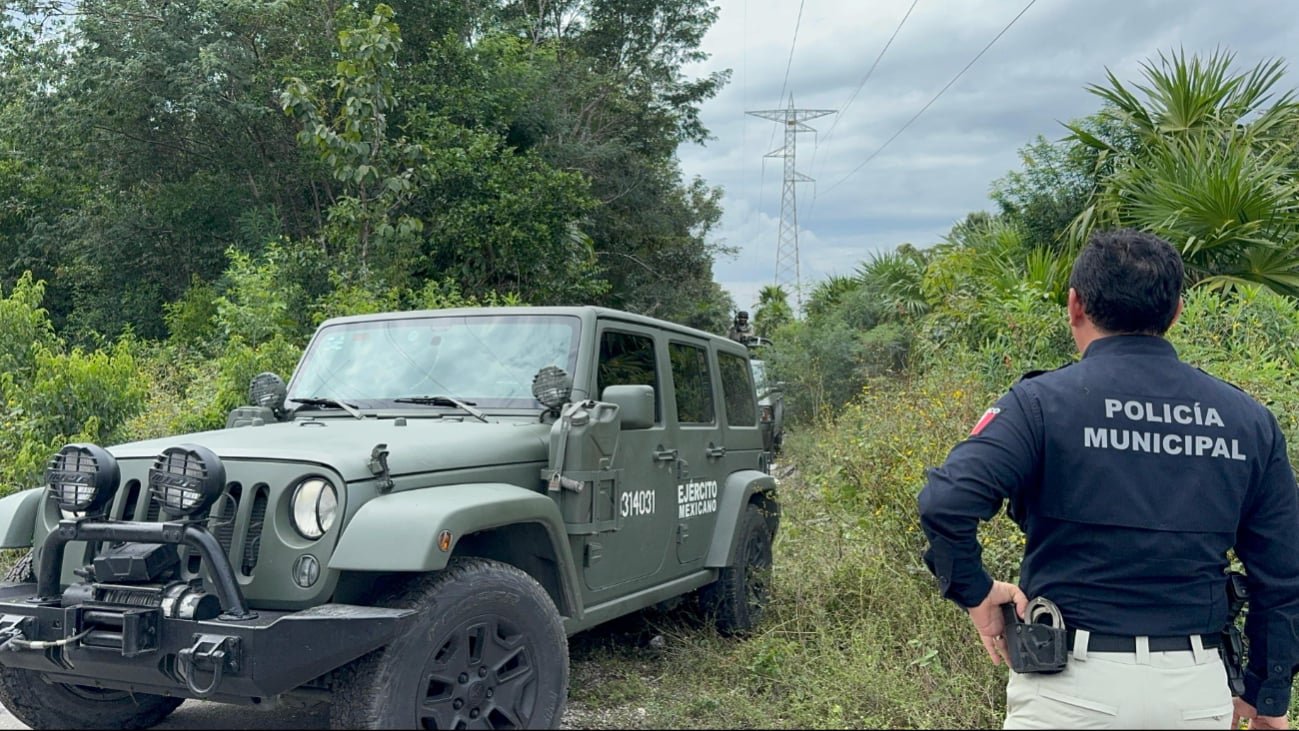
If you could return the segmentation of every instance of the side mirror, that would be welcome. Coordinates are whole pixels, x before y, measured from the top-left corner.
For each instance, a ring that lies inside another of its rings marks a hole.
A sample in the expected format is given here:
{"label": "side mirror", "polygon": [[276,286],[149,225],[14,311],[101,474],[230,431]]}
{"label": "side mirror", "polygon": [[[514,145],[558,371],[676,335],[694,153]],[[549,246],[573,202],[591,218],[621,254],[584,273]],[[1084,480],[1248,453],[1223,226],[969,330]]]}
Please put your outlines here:
{"label": "side mirror", "polygon": [[601,397],[602,401],[618,404],[622,430],[643,429],[654,425],[655,407],[653,387],[648,385],[616,385],[605,388]]}

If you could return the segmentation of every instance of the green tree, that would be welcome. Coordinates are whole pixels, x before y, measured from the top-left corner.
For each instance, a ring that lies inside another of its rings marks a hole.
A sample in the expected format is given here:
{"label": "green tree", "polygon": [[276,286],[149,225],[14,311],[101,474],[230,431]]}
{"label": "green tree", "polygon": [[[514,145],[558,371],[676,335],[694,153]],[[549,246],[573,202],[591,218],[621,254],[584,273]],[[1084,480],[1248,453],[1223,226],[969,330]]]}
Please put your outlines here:
{"label": "green tree", "polygon": [[843,302],[845,298],[861,287],[862,281],[856,276],[833,275],[815,285],[809,295],[805,308],[805,317],[809,320],[815,320],[828,315]]}
{"label": "green tree", "polygon": [[143,4],[135,0],[101,0],[31,6],[11,17],[0,53],[7,103],[0,107],[0,135],[43,180],[24,231],[27,251],[42,261],[37,271],[49,274],[51,313],[57,325],[83,331],[117,332],[128,324],[144,336],[162,336],[162,304],[181,295],[194,274],[209,281],[220,275],[228,245],[254,250],[281,230],[294,236],[317,226],[318,177],[296,147],[291,125],[272,100],[288,63],[300,69],[328,62],[318,3],[193,0]]}
{"label": "green tree", "polygon": [[753,321],[757,335],[769,339],[775,331],[794,319],[794,313],[788,302],[788,296],[783,287],[776,285],[766,285],[759,290],[758,297],[758,303],[753,315]]}
{"label": "green tree", "polygon": [[582,302],[617,306],[699,325],[715,322],[728,303],[713,279],[713,259],[728,250],[711,236],[720,215],[720,190],[682,176],[675,154],[679,145],[707,140],[697,110],[725,81],[726,73],[691,79],[683,68],[702,58],[698,47],[718,9],[706,0],[568,0],[560,3],[391,1],[392,11],[302,0],[179,0],[159,5],[130,0],[77,0],[42,13],[35,3],[0,27],[0,141],[16,154],[0,159],[0,253],[48,279],[47,305],[60,332],[115,333],[129,326],[146,338],[166,335],[166,312],[195,285],[219,282],[230,246],[255,257],[272,241],[290,241],[294,262],[283,270],[311,300],[338,286],[382,296],[394,287],[403,305],[428,281],[452,277],[467,291],[511,292],[533,303]]}
{"label": "green tree", "polygon": [[1295,179],[1292,139],[1299,127],[1299,110],[1291,92],[1276,94],[1286,69],[1280,61],[1262,62],[1244,73],[1232,70],[1233,54],[1219,51],[1204,59],[1175,52],[1143,65],[1144,82],[1133,91],[1109,72],[1107,85],[1092,85],[1088,88],[1107,103],[1099,115],[1129,129],[1138,141],[1131,149],[1122,149],[1080,127],[1071,128],[1076,139],[1113,159],[1113,170],[1104,176],[1091,205],[1076,217],[1070,230],[1078,242],[1097,226],[1130,226],[1153,231],[1180,247],[1191,282],[1225,290],[1253,282],[1292,296],[1299,295],[1299,184]]}
{"label": "green tree", "polygon": [[713,285],[713,259],[731,252],[709,237],[720,218],[720,191],[699,180],[683,180],[675,154],[681,143],[705,143],[709,137],[699,118],[699,106],[718,92],[730,73],[717,72],[700,79],[687,79],[682,66],[705,59],[698,46],[717,17],[718,7],[708,0],[576,0],[558,3],[512,3],[525,38],[538,49],[553,49],[554,67],[547,73],[548,93],[535,97],[511,129],[513,139],[532,146],[556,168],[580,171],[589,181],[596,202],[584,224],[610,288],[600,303],[682,321],[717,307],[717,290]]}
{"label": "green tree", "polygon": [[[389,117],[397,103],[394,87],[395,62],[402,40],[390,6],[378,4],[369,18],[338,32],[340,57],[336,76],[328,82],[333,92],[329,97],[315,94],[310,86],[300,78],[289,78],[280,99],[285,111],[303,125],[297,139],[315,150],[341,187],[329,211],[329,224],[324,237],[327,254],[331,246],[341,252],[335,257],[345,265],[355,266],[363,281],[370,274],[372,245],[389,253],[387,260],[393,263],[416,248],[411,243],[422,227],[421,220],[399,211],[414,191],[413,176],[424,149],[402,137],[389,138]],[[350,9],[343,9],[340,20],[352,15]]]}
{"label": "green tree", "polygon": [[1115,157],[1111,150],[1131,151],[1137,146],[1138,136],[1134,130],[1112,117],[1097,114],[1073,121],[1069,127],[1084,130],[1090,137],[1104,141],[1106,149],[1098,149],[1071,135],[1060,140],[1050,141],[1040,135],[1031,143],[1020,149],[1021,170],[1012,170],[992,183],[989,196],[998,204],[1001,217],[1021,230],[1028,249],[1066,250],[1070,243],[1066,236],[1071,222],[1087,208],[1098,188],[1100,179],[1113,170]]}

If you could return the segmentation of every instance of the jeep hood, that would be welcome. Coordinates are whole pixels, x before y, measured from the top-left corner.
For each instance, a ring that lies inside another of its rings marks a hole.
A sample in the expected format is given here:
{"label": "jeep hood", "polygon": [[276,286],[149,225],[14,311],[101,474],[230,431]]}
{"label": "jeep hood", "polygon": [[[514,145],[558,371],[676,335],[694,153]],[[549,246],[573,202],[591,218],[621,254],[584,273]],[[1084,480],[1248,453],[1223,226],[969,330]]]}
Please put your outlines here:
{"label": "jeep hood", "polygon": [[188,443],[203,445],[225,460],[236,460],[316,463],[334,468],[347,482],[372,478],[369,464],[372,449],[379,444],[386,444],[390,473],[397,475],[483,466],[547,461],[550,424],[509,422],[493,423],[425,418],[368,418],[362,419],[322,418],[200,432],[112,446],[109,450],[118,460],[152,458],[168,447]]}

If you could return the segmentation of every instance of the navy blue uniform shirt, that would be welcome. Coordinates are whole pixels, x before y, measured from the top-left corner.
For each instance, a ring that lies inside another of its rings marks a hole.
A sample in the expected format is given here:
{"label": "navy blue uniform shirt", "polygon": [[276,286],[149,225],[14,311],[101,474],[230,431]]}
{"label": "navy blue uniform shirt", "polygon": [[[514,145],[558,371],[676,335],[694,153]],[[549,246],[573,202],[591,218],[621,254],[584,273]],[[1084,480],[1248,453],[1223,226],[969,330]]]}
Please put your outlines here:
{"label": "navy blue uniform shirt", "polygon": [[968,608],[982,602],[993,582],[982,566],[978,521],[992,519],[1004,503],[1027,537],[1019,585],[1029,597],[1044,596],[1059,605],[1067,627],[1127,636],[1215,634],[1225,625],[1227,550],[1233,548],[1247,570],[1250,599],[1246,628],[1249,650],[1244,698],[1263,715],[1285,716],[1299,659],[1299,495],[1281,431],[1271,412],[1241,390],[1180,361],[1172,345],[1159,336],[1115,335],[1092,341],[1080,362],[1020,380],[982,419],[980,429],[955,447],[941,467],[930,470],[919,500],[922,526],[931,545],[924,558],[945,596]]}

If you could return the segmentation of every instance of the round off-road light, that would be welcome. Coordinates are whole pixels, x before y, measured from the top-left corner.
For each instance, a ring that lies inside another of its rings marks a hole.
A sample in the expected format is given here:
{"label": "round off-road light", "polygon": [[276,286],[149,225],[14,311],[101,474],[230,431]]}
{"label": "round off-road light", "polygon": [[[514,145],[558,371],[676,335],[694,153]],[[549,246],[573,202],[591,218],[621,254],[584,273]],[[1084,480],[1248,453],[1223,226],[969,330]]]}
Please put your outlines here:
{"label": "round off-road light", "polygon": [[278,374],[271,372],[264,372],[254,376],[251,380],[249,388],[249,400],[253,405],[270,408],[277,414],[283,410],[286,398],[286,384]]}
{"label": "round off-road light", "polygon": [[569,401],[573,387],[573,380],[563,369],[556,366],[552,365],[541,368],[534,377],[532,385],[532,395],[541,403],[549,409],[553,409]]}
{"label": "round off-road light", "polygon": [[321,477],[309,477],[298,484],[293,492],[291,500],[291,517],[294,528],[306,538],[314,540],[320,538],[332,527],[336,518],[338,503],[337,491],[329,481]]}
{"label": "round off-road light", "polygon": [[104,449],[96,445],[84,443],[74,443],[65,446],[51,458],[46,471],[47,488],[62,510],[71,513],[96,514],[110,501],[120,481],[120,472],[116,460]]}
{"label": "round off-road light", "polygon": [[209,449],[197,444],[184,444],[166,448],[154,461],[148,475],[149,488],[154,499],[166,510],[175,515],[195,515],[205,510],[223,493],[225,486],[225,468],[219,457]]}

